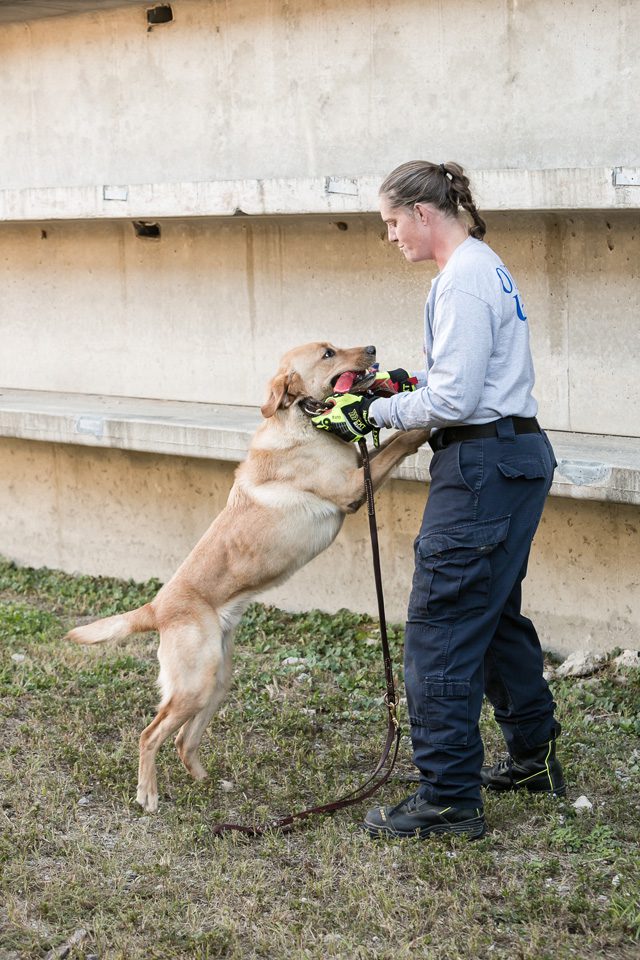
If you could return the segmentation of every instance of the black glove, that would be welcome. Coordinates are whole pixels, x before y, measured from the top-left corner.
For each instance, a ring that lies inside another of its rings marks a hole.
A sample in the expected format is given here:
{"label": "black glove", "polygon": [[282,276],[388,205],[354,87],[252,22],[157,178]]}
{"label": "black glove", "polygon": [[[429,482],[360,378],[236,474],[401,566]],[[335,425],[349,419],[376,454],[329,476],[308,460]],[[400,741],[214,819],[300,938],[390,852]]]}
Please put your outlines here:
{"label": "black glove", "polygon": [[369,388],[370,392],[388,396],[392,394],[403,392],[411,392],[416,389],[417,377],[411,377],[407,371],[402,368],[398,368],[390,371],[378,371],[375,379],[373,383]]}
{"label": "black glove", "polygon": [[327,408],[321,412],[311,417],[311,421],[317,429],[326,430],[347,442],[355,442],[360,440],[367,434],[374,431],[374,444],[377,437],[378,428],[369,419],[368,410],[375,397],[371,396],[346,393],[332,395],[325,401]]}

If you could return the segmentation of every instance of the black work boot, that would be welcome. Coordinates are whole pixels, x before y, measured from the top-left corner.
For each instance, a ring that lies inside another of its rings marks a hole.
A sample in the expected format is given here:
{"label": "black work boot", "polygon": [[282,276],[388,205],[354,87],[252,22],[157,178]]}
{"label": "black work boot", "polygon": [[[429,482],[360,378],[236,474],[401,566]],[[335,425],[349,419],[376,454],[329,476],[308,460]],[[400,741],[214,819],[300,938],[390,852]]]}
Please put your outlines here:
{"label": "black work boot", "polygon": [[533,793],[545,793],[564,797],[566,790],[562,768],[556,757],[556,742],[553,738],[543,745],[518,756],[508,756],[492,766],[483,766],[481,771],[482,785],[487,789],[497,791],[510,791],[524,788]]}
{"label": "black work boot", "polygon": [[444,807],[431,804],[416,792],[394,807],[377,807],[370,810],[363,821],[363,827],[373,837],[416,837],[422,839],[434,834],[465,834],[472,840],[484,836],[486,826],[482,807],[464,808]]}

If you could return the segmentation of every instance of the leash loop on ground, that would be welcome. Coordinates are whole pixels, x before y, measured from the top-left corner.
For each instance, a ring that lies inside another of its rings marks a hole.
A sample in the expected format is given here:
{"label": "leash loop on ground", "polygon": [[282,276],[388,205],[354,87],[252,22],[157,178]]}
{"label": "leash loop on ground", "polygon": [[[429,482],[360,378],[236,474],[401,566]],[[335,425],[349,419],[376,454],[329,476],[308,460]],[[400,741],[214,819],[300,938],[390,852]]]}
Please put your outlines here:
{"label": "leash loop on ground", "polygon": [[[365,492],[368,510],[374,572],[386,688],[384,699],[388,713],[387,736],[381,756],[376,767],[364,783],[336,800],[278,818],[259,827],[228,823],[217,824],[213,828],[213,834],[218,836],[227,831],[239,832],[252,837],[260,836],[271,830],[289,831],[297,821],[316,815],[332,813],[370,797],[389,779],[395,765],[399,748],[401,732],[397,715],[397,705],[392,663],[389,647],[383,593],[373,487],[370,465],[369,453],[365,438],[358,441],[363,468]],[[390,756],[390,764],[385,767]]]}

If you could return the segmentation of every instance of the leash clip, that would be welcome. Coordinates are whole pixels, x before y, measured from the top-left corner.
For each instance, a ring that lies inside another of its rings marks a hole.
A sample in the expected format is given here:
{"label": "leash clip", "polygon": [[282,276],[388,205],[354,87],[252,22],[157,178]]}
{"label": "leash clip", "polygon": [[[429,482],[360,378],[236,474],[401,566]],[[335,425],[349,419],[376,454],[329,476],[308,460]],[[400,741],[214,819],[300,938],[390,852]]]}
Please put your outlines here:
{"label": "leash clip", "polygon": [[399,721],[397,715],[397,707],[398,705],[396,701],[392,699],[390,699],[388,694],[385,694],[384,699],[388,709],[390,719],[393,725],[396,732],[400,729]]}

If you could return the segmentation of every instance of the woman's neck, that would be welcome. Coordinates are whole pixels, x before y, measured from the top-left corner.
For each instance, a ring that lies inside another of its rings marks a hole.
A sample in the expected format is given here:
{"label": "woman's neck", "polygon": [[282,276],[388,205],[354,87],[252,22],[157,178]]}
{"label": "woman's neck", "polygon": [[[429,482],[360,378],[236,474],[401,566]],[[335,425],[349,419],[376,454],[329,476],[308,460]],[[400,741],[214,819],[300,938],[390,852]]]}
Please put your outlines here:
{"label": "woman's neck", "polygon": [[455,250],[464,242],[469,238],[469,231],[467,225],[461,221],[455,221],[447,225],[447,227],[441,234],[434,245],[433,257],[437,264],[439,271],[442,271]]}

